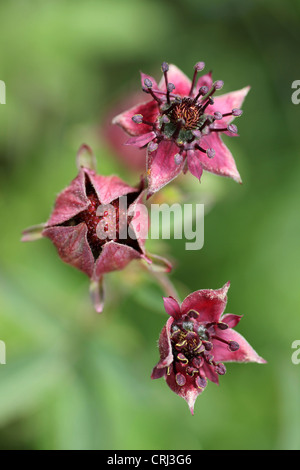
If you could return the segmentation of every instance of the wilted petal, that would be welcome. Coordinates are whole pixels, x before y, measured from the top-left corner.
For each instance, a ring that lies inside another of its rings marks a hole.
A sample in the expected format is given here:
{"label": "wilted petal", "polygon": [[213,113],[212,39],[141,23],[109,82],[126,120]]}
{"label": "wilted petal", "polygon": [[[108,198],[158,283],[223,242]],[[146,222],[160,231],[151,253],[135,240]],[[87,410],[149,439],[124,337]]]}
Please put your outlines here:
{"label": "wilted petal", "polygon": [[120,126],[129,134],[133,136],[138,136],[152,131],[152,126],[143,123],[139,124],[135,123],[131,118],[135,115],[140,114],[143,116],[144,120],[153,123],[155,122],[159,114],[158,103],[154,100],[152,100],[147,102],[139,104],[120,114],[113,119],[112,123]]}
{"label": "wilted petal", "polygon": [[110,241],[104,245],[101,253],[95,264],[95,266],[93,278],[98,279],[104,274],[113,271],[117,270],[121,270],[127,266],[132,260],[141,258],[141,253],[129,246],[114,242],[115,241]]}
{"label": "wilted petal", "polygon": [[50,239],[56,247],[59,255],[62,260],[67,263],[86,273],[90,277],[92,276],[94,264],[94,258],[87,240],[87,228],[85,224],[82,223],[75,226],[57,226],[44,228],[43,236]]}
{"label": "wilted petal", "polygon": [[150,221],[148,210],[147,206],[144,203],[144,199],[146,194],[146,190],[143,190],[135,200],[128,208],[127,214],[131,219],[128,229],[128,234],[133,240],[137,240],[141,252],[145,254],[145,243],[148,236]]}
{"label": "wilted petal", "polygon": [[86,171],[93,186],[101,204],[108,204],[114,200],[131,193],[137,192],[137,189],[128,185],[122,181],[119,177],[115,176],[107,176],[97,175],[93,172],[88,172]]}
{"label": "wilted petal", "polygon": [[220,137],[218,133],[214,132],[206,136],[202,137],[201,142],[201,146],[206,150],[211,148],[215,150],[215,155],[213,158],[209,158],[206,154],[198,150],[194,150],[203,167],[203,169],[210,172],[218,175],[230,177],[239,183],[241,183],[241,178],[238,171],[233,157],[231,153],[227,147],[223,142]]}
{"label": "wilted petal", "polygon": [[199,318],[199,322],[218,322],[226,306],[227,302],[227,292],[229,288],[230,284],[226,283],[221,289],[215,290],[201,290],[194,292],[186,297],[181,306],[181,311],[183,315],[187,313],[191,310],[194,310],[200,314]]}
{"label": "wilted petal", "polygon": [[56,200],[54,209],[46,225],[49,227],[50,226],[61,224],[71,219],[81,212],[87,209],[90,203],[90,202],[86,195],[85,186],[85,169],[81,168],[78,175],[71,183],[68,187],[59,194]]}

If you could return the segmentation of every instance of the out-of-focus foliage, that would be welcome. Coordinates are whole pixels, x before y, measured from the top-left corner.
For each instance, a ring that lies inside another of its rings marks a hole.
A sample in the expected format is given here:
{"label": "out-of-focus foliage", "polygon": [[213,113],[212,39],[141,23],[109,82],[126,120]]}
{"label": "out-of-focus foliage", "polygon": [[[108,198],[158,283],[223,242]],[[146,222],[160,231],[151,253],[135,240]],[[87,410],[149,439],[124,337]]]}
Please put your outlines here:
{"label": "out-of-focus foliage", "polygon": [[[300,367],[291,363],[291,343],[300,337],[300,250],[299,181],[300,177],[299,124],[300,107],[291,103],[291,83],[299,77],[299,49],[300,5],[298,0],[246,1],[235,0],[207,2],[201,0],[143,1],[136,0],[122,1],[14,0],[0,4],[0,79],[6,82],[6,105],[0,105],[0,204],[1,222],[0,245],[0,338],[7,346],[7,365],[0,365],[0,447],[38,449],[292,449],[300,447]],[[94,313],[88,295],[88,279],[81,273],[61,263],[48,239],[26,245],[20,243],[20,232],[28,226],[47,220],[56,195],[76,174],[75,153],[83,141],[93,148],[97,157],[99,173],[116,173],[133,185],[139,178],[112,153],[100,132],[107,116],[118,102],[140,85],[139,70],[159,77],[162,60],[175,63],[191,77],[195,61],[204,60],[216,79],[225,80],[224,93],[251,84],[252,89],[245,102],[243,115],[238,122],[240,138],[225,140],[234,155],[243,180],[243,185],[205,173],[200,185],[186,175],[186,189],[192,182],[194,202],[209,202],[205,221],[205,246],[198,252],[184,250],[184,240],[148,242],[151,250],[176,260],[176,267],[171,277],[182,298],[191,291],[203,288],[218,288],[231,279],[227,312],[245,315],[238,329],[268,362],[267,366],[230,364],[218,387],[211,383],[197,401],[193,418],[185,402],[169,390],[163,380],[150,381],[151,371],[158,359],[157,340],[166,318],[162,302],[163,292],[150,275],[135,263],[124,271],[106,276],[107,304],[101,317]]]}

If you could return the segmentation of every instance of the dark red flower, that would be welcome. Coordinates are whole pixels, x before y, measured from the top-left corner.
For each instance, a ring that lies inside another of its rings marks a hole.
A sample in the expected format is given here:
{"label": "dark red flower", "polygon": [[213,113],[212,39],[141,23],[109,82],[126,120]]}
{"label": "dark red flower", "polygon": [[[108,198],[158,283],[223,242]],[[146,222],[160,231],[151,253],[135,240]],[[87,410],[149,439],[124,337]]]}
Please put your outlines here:
{"label": "dark red flower", "polygon": [[176,393],[187,401],[192,415],[194,411],[194,404],[197,397],[205,388],[208,380],[218,384],[219,376],[226,373],[224,362],[250,362],[265,363],[266,361],[258,355],[246,340],[238,333],[232,329],[239,323],[241,316],[230,314],[223,315],[227,302],[227,293],[230,285],[228,282],[223,288],[216,290],[199,290],[189,295],[180,306],[173,297],[163,298],[166,311],[170,316],[161,333],[159,341],[160,360],[153,370],[152,379],[164,377],[169,387]]}
{"label": "dark red flower", "polygon": [[[65,190],[58,195],[53,212],[46,224],[29,228],[23,232],[23,241],[31,241],[43,237],[49,238],[56,247],[60,258],[65,262],[84,272],[91,280],[91,292],[96,310],[101,312],[103,307],[102,288],[103,275],[109,272],[124,269],[131,260],[142,259],[151,264],[151,257],[145,253],[145,239],[148,229],[148,214],[142,203],[144,192],[142,183],[139,188],[131,187],[116,176],[107,176],[97,175],[93,169],[79,165],[80,167],[78,175]],[[87,156],[91,159],[92,153],[87,146],[82,146],[78,154],[81,162]],[[166,269],[171,270],[171,265],[162,259],[165,263]]]}
{"label": "dark red flower", "polygon": [[197,80],[197,75],[204,67],[204,62],[198,62],[194,68],[194,75],[192,81],[174,65],[162,64],[163,77],[159,84],[149,75],[141,74],[143,91],[151,96],[151,100],[137,105],[115,117],[112,123],[120,125],[129,135],[134,136],[127,141],[127,145],[133,145],[141,148],[147,146],[147,161],[148,197],[160,189],[180,174],[188,170],[200,180],[203,170],[232,178],[238,182],[242,182],[231,153],[220,137],[222,133],[232,136],[237,136],[237,127],[231,123],[234,118],[242,114],[240,107],[250,87],[216,97],[214,93],[223,87],[221,79],[213,83],[211,73],[204,75]]}

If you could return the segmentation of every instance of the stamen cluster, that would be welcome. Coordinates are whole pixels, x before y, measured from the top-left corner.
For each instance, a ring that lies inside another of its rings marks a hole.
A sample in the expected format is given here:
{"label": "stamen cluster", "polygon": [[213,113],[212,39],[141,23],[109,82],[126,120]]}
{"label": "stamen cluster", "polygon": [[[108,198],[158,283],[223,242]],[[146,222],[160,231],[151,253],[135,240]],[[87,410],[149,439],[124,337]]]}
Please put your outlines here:
{"label": "stamen cluster", "polygon": [[235,341],[223,339],[218,334],[218,329],[222,331],[230,328],[225,322],[214,322],[202,324],[197,321],[199,317],[199,313],[192,310],[179,321],[173,323],[171,329],[171,342],[174,361],[172,365],[174,372],[177,385],[184,386],[187,381],[187,376],[193,379],[195,386],[202,389],[206,387],[207,383],[204,369],[204,365],[213,369],[216,374],[223,375],[227,372],[224,363],[214,361],[214,342],[217,341],[227,344],[229,351],[233,352],[239,350],[239,344]]}
{"label": "stamen cluster", "polygon": [[153,143],[159,144],[160,141],[167,139],[174,141],[179,147],[179,154],[186,156],[186,151],[197,149],[206,154],[209,158],[213,158],[215,154],[215,149],[211,148],[203,149],[200,144],[201,137],[212,132],[228,132],[236,135],[238,131],[236,125],[230,124],[226,127],[218,127],[214,125],[215,121],[220,121],[225,117],[231,116],[236,117],[242,115],[242,110],[236,108],[229,110],[223,114],[217,110],[211,112],[206,108],[214,106],[213,94],[223,87],[223,81],[219,80],[213,83],[210,89],[204,85],[195,91],[195,86],[197,74],[204,67],[204,63],[197,63],[194,68],[194,75],[189,94],[188,96],[181,96],[173,93],[176,89],[175,85],[169,81],[168,77],[169,65],[164,62],[162,68],[164,74],[165,86],[166,91],[162,91],[154,88],[152,81],[148,78],[144,79],[143,91],[148,94],[158,103],[159,111],[159,115],[155,122],[148,122],[141,113],[131,117],[136,124],[145,124],[151,126],[155,135],[149,148],[151,152],[157,148]]}

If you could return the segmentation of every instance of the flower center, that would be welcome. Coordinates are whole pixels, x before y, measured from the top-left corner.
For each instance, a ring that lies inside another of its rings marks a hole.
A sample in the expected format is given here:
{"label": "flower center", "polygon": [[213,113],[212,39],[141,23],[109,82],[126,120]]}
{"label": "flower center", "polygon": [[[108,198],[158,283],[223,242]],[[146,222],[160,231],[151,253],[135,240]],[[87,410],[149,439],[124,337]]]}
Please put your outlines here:
{"label": "flower center", "polygon": [[223,375],[227,372],[224,364],[215,362],[213,354],[213,350],[217,342],[226,344],[229,350],[233,352],[239,350],[239,345],[234,341],[229,341],[222,338],[222,330],[228,329],[228,325],[222,322],[200,323],[197,321],[199,314],[195,311],[191,311],[179,321],[173,323],[171,329],[171,339],[172,351],[174,359],[173,364],[175,379],[178,385],[182,386],[192,381],[195,386],[199,388],[205,388],[206,384],[205,369],[210,368],[216,375]]}
{"label": "flower center", "polygon": [[181,122],[184,129],[189,130],[195,129],[198,127],[201,116],[202,115],[200,106],[197,104],[195,104],[193,100],[189,98],[185,98],[180,102],[178,102],[173,108],[171,105],[171,109],[170,113],[166,112],[171,122],[176,125]]}
{"label": "flower center", "polygon": [[99,257],[104,244],[110,241],[113,241],[130,246],[140,252],[138,241],[130,237],[128,231],[128,227],[132,220],[133,216],[127,214],[128,208],[137,196],[137,193],[132,193],[119,199],[113,201],[106,205],[101,204],[95,191],[87,177],[86,186],[86,194],[90,203],[87,209],[86,209],[62,225],[71,226],[77,225],[81,223],[85,223],[87,230],[87,239],[95,259]]}
{"label": "flower center", "polygon": [[[152,117],[148,120],[141,114],[132,115],[132,120],[137,124],[144,124],[149,126],[153,133],[153,138],[148,144],[148,150],[150,153],[156,151],[160,142],[165,139],[173,141],[179,147],[179,154],[175,154],[175,163],[179,165],[186,157],[188,151],[199,151],[206,154],[207,158],[214,158],[216,151],[212,148],[203,148],[201,140],[203,136],[205,136],[213,132],[217,133],[228,132],[236,135],[238,130],[235,124],[227,124],[222,118],[241,116],[242,110],[236,108],[228,109],[228,112],[222,113],[211,107],[215,104],[213,97],[216,91],[220,90],[223,86],[223,80],[218,80],[212,84],[210,89],[204,84],[197,89],[196,79],[198,72],[204,69],[204,62],[198,62],[194,68],[194,74],[189,94],[185,96],[180,96],[176,94],[176,88],[174,84],[170,82],[168,77],[169,65],[163,61],[162,68],[164,75],[166,92],[159,89],[153,89],[153,84],[150,78],[145,78],[144,82],[143,91],[148,94],[156,101],[159,111],[158,119],[153,122]],[[215,122],[223,120],[222,124]]]}
{"label": "flower center", "polygon": [[[104,206],[100,213],[104,215],[99,215],[99,211],[98,209],[100,205],[98,198],[95,193],[91,192],[87,196],[90,202],[90,206],[74,218],[77,224],[84,222],[87,227],[87,238],[90,246],[93,252],[94,256],[98,255],[103,245],[109,240],[117,241],[119,237],[119,222],[120,218],[119,209],[119,204],[118,200],[111,202],[111,206],[116,210],[105,210]],[[99,234],[99,224],[101,224],[101,237]]]}

